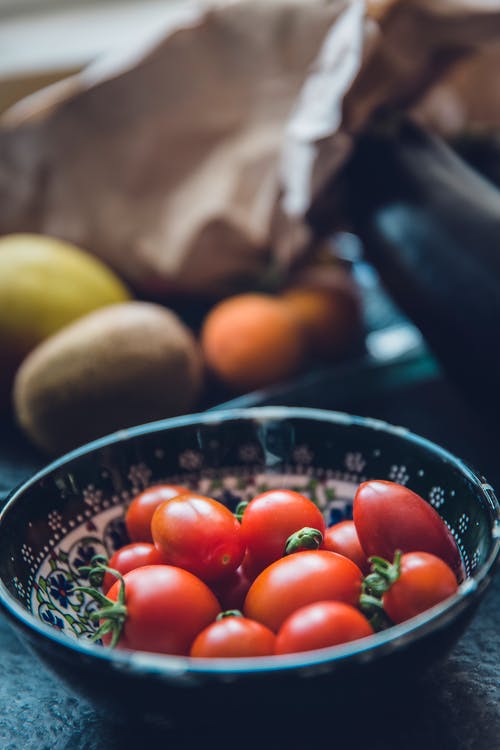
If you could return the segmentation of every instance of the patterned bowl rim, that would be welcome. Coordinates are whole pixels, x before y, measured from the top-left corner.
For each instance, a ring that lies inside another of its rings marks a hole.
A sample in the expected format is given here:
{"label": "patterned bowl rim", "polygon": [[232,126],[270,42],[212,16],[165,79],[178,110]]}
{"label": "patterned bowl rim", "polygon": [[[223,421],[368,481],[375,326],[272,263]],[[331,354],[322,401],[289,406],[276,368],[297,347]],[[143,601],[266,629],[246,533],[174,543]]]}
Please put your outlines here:
{"label": "patterned bowl rim", "polygon": [[470,607],[489,585],[500,551],[500,505],[492,487],[466,463],[435,443],[417,435],[403,427],[391,425],[381,420],[327,410],[298,407],[268,406],[204,412],[161,420],[118,431],[88,443],[56,459],[10,493],[0,514],[1,525],[14,504],[21,501],[26,491],[34,484],[78,458],[114,444],[144,435],[192,425],[214,425],[234,420],[305,419],[323,421],[346,426],[357,426],[395,436],[436,456],[456,469],[467,478],[484,500],[491,519],[491,549],[487,558],[461,586],[456,594],[418,616],[384,631],[349,643],[302,653],[268,657],[195,659],[154,653],[107,649],[83,640],[71,639],[43,623],[19,604],[0,578],[0,604],[11,617],[39,636],[68,651],[75,652],[83,657],[101,660],[120,670],[126,669],[143,674],[155,674],[170,679],[188,675],[251,674],[284,670],[313,668],[317,665],[344,662],[348,659],[362,663],[380,658],[444,628]]}

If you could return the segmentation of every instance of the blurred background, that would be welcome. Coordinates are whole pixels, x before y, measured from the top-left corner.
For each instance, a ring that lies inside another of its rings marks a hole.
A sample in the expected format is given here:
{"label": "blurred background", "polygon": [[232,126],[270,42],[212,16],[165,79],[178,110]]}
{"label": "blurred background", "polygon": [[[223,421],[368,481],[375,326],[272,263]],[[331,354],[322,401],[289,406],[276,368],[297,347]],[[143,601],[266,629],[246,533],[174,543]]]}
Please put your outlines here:
{"label": "blurred background", "polygon": [[129,42],[135,43],[140,35],[148,36],[162,22],[173,15],[179,7],[188,4],[189,0],[82,0],[0,0],[0,112],[19,99],[46,85],[78,71],[101,56]]}
{"label": "blurred background", "polygon": [[[496,384],[500,365],[495,346],[500,278],[495,236],[500,224],[499,91],[492,69],[500,51],[500,12],[492,2],[450,2],[446,7],[423,1],[372,0],[240,2],[41,0],[0,0],[0,309],[1,358],[0,409],[11,428],[49,456],[57,454],[97,436],[134,423],[229,403],[243,405],[274,402],[352,410],[403,422],[421,432],[427,429],[407,411],[413,400],[403,395],[397,409],[390,406],[407,387],[451,388],[445,402],[457,392],[480,421],[500,413]],[[79,373],[87,361],[93,361],[93,392]],[[127,348],[119,344],[121,327],[131,332]],[[155,342],[154,353],[138,348],[146,338]],[[115,315],[105,308],[125,304]],[[166,399],[166,382],[176,397]]]}

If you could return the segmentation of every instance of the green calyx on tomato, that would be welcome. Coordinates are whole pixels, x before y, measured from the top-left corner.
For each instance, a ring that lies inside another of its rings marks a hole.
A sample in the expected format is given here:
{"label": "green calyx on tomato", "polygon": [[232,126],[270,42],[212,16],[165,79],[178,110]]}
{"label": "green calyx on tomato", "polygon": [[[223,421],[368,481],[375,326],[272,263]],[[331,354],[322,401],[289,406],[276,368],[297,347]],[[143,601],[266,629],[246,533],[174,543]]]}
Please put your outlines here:
{"label": "green calyx on tomato", "polygon": [[228,617],[243,617],[242,611],[235,609],[231,610],[227,610],[219,613],[216,618],[216,622],[221,620]]}
{"label": "green calyx on tomato", "polygon": [[317,529],[310,527],[304,527],[288,537],[286,542],[284,554],[288,555],[305,550],[315,550],[319,549],[323,541],[323,534]]}
{"label": "green calyx on tomato", "polygon": [[[80,566],[79,571],[87,575],[92,586],[97,588],[102,586],[107,566],[109,561],[106,556],[97,554],[92,557],[90,566]],[[114,571],[115,575],[118,572]]]}
{"label": "green calyx on tomato", "polygon": [[234,514],[237,520],[241,523],[244,512],[246,508],[249,504],[249,501],[244,500],[239,502],[235,509]]}
{"label": "green calyx on tomato", "polygon": [[361,610],[369,620],[375,631],[384,630],[392,624],[385,612],[382,599],[383,596],[399,578],[401,573],[401,558],[402,554],[400,550],[396,550],[392,563],[380,557],[375,556],[368,558],[371,565],[371,573],[363,578],[362,591],[359,601],[359,606]]}
{"label": "green calyx on tomato", "polygon": [[92,642],[96,642],[106,635],[111,634],[110,647],[114,648],[118,643],[127,614],[127,608],[125,604],[125,583],[122,574],[104,564],[108,561],[104,556],[98,555],[92,559],[92,566],[79,569],[87,573],[91,582],[96,581],[100,575],[101,582],[106,572],[114,575],[120,582],[119,594],[116,601],[109,598],[95,588],[87,587],[78,587],[74,590],[88,594],[100,605],[100,609],[90,614],[90,619],[94,622],[102,622],[96,633],[91,637]]}
{"label": "green calyx on tomato", "polygon": [[401,573],[401,558],[402,554],[401,550],[396,550],[394,557],[393,564],[380,557],[374,556],[369,558],[372,568],[371,573],[364,578],[363,587],[372,594],[377,597],[381,597],[399,578]]}

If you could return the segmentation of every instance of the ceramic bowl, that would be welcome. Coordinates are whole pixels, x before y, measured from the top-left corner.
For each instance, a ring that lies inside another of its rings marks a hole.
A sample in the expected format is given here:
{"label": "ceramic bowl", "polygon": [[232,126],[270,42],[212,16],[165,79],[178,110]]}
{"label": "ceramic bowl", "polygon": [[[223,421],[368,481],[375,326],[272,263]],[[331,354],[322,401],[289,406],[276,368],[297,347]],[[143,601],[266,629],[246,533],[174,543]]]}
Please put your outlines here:
{"label": "ceramic bowl", "polygon": [[[499,506],[492,488],[465,464],[437,446],[402,429],[377,421],[321,410],[275,407],[267,407],[192,415],[136,427],[93,442],[57,460],[12,493],[0,517],[0,600],[2,608],[28,645],[74,689],[108,711],[160,720],[189,715],[191,721],[216,707],[250,705],[290,707],[328,697],[328,702],[384,680],[403,679],[447,652],[465,626],[490,581],[499,551],[500,521]],[[88,583],[83,568],[97,552],[109,555],[126,541],[124,512],[132,497],[147,486],[162,481],[186,485],[231,507],[265,489],[284,487],[310,495],[322,509],[329,525],[351,515],[355,486],[369,478],[388,479],[406,485],[421,495],[437,510],[452,531],[463,558],[466,576],[456,595],[418,617],[364,640],[308,653],[253,659],[201,660],[108,649],[89,640],[95,629],[89,617],[96,605],[75,588]]]}

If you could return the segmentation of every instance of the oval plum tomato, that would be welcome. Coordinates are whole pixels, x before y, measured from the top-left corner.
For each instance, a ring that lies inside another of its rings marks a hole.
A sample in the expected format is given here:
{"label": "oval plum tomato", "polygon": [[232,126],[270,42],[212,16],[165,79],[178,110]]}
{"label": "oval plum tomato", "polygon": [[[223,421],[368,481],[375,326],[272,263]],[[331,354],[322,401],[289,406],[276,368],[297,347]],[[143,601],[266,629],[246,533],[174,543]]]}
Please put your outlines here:
{"label": "oval plum tomato", "polygon": [[[125,610],[116,647],[177,655],[188,655],[191,644],[198,633],[215,619],[220,610],[218,601],[207,585],[186,570],[166,565],[153,565],[134,569],[123,576],[125,591],[124,603]],[[108,593],[108,599],[114,602],[119,601],[119,593],[122,582],[117,579]],[[111,640],[111,634],[103,635],[103,642],[108,645]],[[102,618],[101,625],[105,624],[106,619]]]}
{"label": "oval plum tomato", "polygon": [[166,501],[159,505],[153,516],[151,527],[155,546],[167,563],[188,570],[206,582],[214,582],[236,570],[242,561],[245,550],[240,524],[231,512],[216,500],[191,493]]}
{"label": "oval plum tomato", "polygon": [[241,616],[224,616],[204,629],[196,638],[191,648],[190,655],[194,657],[246,657],[266,656],[274,654],[275,635],[270,629],[260,623]]}
{"label": "oval plum tomato", "polygon": [[125,521],[130,541],[145,542],[153,543],[153,540],[150,527],[153,514],[159,504],[180,494],[188,492],[187,488],[181,486],[164,484],[160,484],[149,487],[133,499],[125,515]]}
{"label": "oval plum tomato", "polygon": [[350,559],[366,574],[370,571],[370,564],[361,546],[353,520],[345,520],[326,529],[321,547],[323,549],[341,554]]}
{"label": "oval plum tomato", "polygon": [[459,551],[451,533],[437,512],[421,497],[406,487],[385,480],[374,480],[361,483],[356,492],[353,505],[353,516],[356,529],[361,545],[367,557],[376,556],[392,560],[397,549],[403,552],[422,551],[431,553],[444,560],[452,569],[460,580],[463,576],[463,567]]}
{"label": "oval plum tomato", "polygon": [[254,564],[262,569],[284,555],[286,542],[291,535],[304,527],[310,527],[318,530],[324,535],[326,525],[321,512],[315,504],[308,498],[294,491],[279,489],[265,492],[253,498],[244,511],[241,522],[242,534],[250,556]]}
{"label": "oval plum tomato", "polygon": [[212,589],[220,603],[223,610],[238,610],[242,609],[246,595],[254,579],[248,576],[243,562],[235,571],[227,576],[211,585]]}
{"label": "oval plum tomato", "polygon": [[401,556],[399,567],[399,576],[382,598],[384,610],[394,623],[399,623],[421,613],[450,596],[456,593],[458,586],[455,574],[443,560],[436,556],[426,552],[411,552]]}
{"label": "oval plum tomato", "polygon": [[[136,568],[148,565],[156,565],[165,563],[160,554],[153,544],[142,542],[134,542],[123,547],[117,550],[108,561],[106,566],[117,571],[123,575]],[[117,580],[116,576],[109,572],[105,572],[102,588],[105,594]]]}
{"label": "oval plum tomato", "polygon": [[275,653],[280,654],[292,653],[329,647],[362,638],[373,634],[373,628],[363,614],[351,605],[335,601],[323,601],[313,603],[300,608],[291,614],[282,624],[277,634]]}
{"label": "oval plum tomato", "polygon": [[244,603],[244,614],[251,619],[257,620],[276,632],[288,616],[298,608],[314,602],[328,600],[342,601],[356,606],[361,591],[362,575],[360,570],[352,561],[345,557],[332,552],[318,550],[299,552],[275,561],[258,576],[250,588]]}

